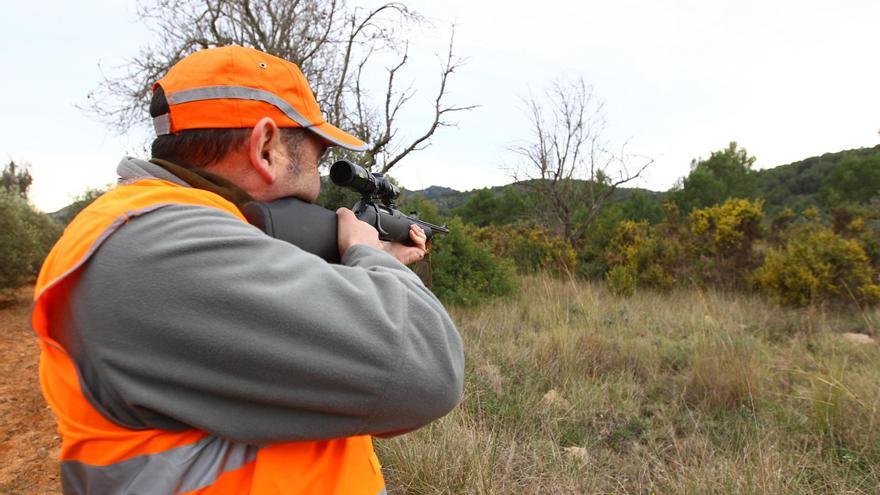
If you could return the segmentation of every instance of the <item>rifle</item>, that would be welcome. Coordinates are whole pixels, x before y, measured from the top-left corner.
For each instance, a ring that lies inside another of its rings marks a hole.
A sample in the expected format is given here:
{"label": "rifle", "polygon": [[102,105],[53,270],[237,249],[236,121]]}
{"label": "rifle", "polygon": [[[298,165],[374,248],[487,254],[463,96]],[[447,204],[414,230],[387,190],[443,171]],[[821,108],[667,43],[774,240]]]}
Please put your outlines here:
{"label": "rifle", "polygon": [[[270,202],[247,202],[240,209],[248,221],[270,236],[293,244],[332,263],[339,263],[337,228],[337,217],[335,212],[314,204],[293,197],[289,197]],[[448,228],[429,223],[419,219],[416,213],[407,215],[396,208],[395,202],[401,191],[380,173],[372,173],[346,160],[339,160],[330,167],[330,178],[337,186],[350,188],[361,194],[361,199],[351,208],[357,218],[373,226],[379,233],[380,240],[412,245],[409,235],[410,224],[418,224],[425,232],[427,239],[431,240],[436,233],[445,234],[449,232]]]}

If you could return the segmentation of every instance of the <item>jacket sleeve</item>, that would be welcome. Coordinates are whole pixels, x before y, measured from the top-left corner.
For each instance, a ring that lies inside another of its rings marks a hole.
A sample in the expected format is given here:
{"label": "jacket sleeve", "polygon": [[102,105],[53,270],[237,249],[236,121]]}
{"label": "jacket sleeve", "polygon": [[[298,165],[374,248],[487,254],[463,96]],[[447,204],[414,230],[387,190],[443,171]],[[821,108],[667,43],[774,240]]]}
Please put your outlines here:
{"label": "jacket sleeve", "polygon": [[327,439],[362,434],[385,435],[415,429],[447,413],[460,402],[463,382],[463,358],[461,338],[442,305],[411,271],[385,252],[363,245],[351,247],[339,265],[332,265],[283,241],[275,240],[226,213],[209,208],[177,205],[165,207],[129,222],[107,239],[82,271],[71,290],[63,340],[74,356],[87,398],[115,422],[130,427],[199,428],[231,440],[252,443]]}

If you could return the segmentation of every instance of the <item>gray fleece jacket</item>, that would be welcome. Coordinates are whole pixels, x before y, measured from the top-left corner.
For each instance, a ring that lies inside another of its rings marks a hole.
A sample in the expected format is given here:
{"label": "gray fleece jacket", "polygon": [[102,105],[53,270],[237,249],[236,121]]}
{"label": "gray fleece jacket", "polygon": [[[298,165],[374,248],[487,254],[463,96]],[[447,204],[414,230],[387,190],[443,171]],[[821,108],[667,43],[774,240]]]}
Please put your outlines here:
{"label": "gray fleece jacket", "polygon": [[[71,292],[59,339],[72,355],[89,401],[116,423],[130,428],[201,429],[232,441],[256,444],[337,438],[362,434],[391,435],[416,429],[452,410],[462,398],[463,356],[460,335],[441,304],[416,275],[389,254],[361,244],[350,248],[339,265],[332,265],[285,242],[276,240],[225,212],[205,207],[172,205],[133,219],[108,238],[81,272]],[[160,167],[141,160],[125,158],[117,170],[123,180],[150,176],[182,183]]]}

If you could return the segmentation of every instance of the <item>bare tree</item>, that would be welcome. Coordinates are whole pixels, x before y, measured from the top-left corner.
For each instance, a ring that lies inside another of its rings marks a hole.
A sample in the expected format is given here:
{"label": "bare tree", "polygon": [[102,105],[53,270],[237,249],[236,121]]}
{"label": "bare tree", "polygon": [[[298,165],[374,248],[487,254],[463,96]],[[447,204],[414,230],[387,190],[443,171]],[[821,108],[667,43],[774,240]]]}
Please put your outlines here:
{"label": "bare tree", "polygon": [[543,219],[572,245],[577,245],[590,225],[604,207],[611,203],[618,188],[639,178],[653,160],[626,153],[626,143],[616,152],[611,151],[604,136],[606,121],[603,106],[583,80],[572,82],[556,81],[542,98],[532,96],[524,100],[531,127],[531,135],[527,143],[511,148],[523,159],[514,177],[536,192],[545,203],[542,211]]}
{"label": "bare tree", "polygon": [[[367,153],[347,156],[371,169],[386,172],[412,152],[425,148],[438,128],[455,124],[447,119],[449,114],[475,107],[447,104],[449,78],[464,62],[454,54],[452,35],[440,71],[433,111],[422,130],[409,140],[398,133],[396,122],[401,110],[416,95],[412,87],[399,89],[401,73],[410,58],[406,34],[426,21],[402,3],[387,3],[371,10],[348,7],[343,0],[155,0],[139,5],[138,16],[156,35],[156,40],[127,62],[120,72],[106,77],[90,95],[87,108],[113,128],[123,131],[146,122],[152,83],[161,78],[171,66],[196,50],[233,44],[251,47],[296,63],[304,72],[327,119],[372,144]],[[383,97],[374,100],[365,86],[365,70],[380,57],[397,60],[386,70]]]}

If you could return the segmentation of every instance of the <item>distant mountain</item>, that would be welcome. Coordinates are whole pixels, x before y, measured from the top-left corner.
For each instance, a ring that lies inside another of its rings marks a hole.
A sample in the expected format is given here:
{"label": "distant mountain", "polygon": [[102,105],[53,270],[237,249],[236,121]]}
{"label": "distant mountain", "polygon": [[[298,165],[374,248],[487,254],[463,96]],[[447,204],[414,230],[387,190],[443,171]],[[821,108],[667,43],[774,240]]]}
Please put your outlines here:
{"label": "distant mountain", "polygon": [[474,190],[463,192],[448,187],[438,186],[430,186],[429,188],[413,191],[405,190],[403,195],[420,195],[429,200],[437,205],[439,213],[443,215],[451,214],[454,209],[464,204],[476,189]]}
{"label": "distant mountain", "polygon": [[417,193],[423,195],[427,199],[431,199],[442,196],[460,194],[460,192],[454,189],[446,187],[440,186],[431,186],[427,188],[416,192]]}
{"label": "distant mountain", "polygon": [[820,190],[830,177],[835,168],[843,159],[853,156],[862,158],[880,155],[880,145],[876,146],[847,150],[811,157],[792,163],[758,171],[757,175],[759,179],[759,191],[758,196],[765,200],[765,206],[768,212],[775,212],[787,207],[797,210],[812,206],[819,206],[821,202]]}
{"label": "distant mountain", "polygon": [[74,210],[76,210],[76,204],[72,203],[56,211],[47,213],[48,216],[61,223],[65,225],[69,223],[75,213]]}
{"label": "distant mountain", "polygon": [[[485,188],[479,188],[462,192],[451,188],[440,186],[431,186],[425,189],[413,191],[405,191],[404,194],[422,195],[436,204],[441,215],[449,215],[453,213],[455,209],[464,205],[476,192]],[[659,201],[663,193],[639,188],[619,188],[614,195],[615,200],[621,200],[625,199],[635,192],[642,192],[646,193],[653,199]],[[488,189],[497,195],[501,195],[504,188],[512,186],[522,189],[526,187],[527,182],[517,182],[506,185],[489,187]]]}
{"label": "distant mountain", "polygon": [[[801,210],[810,206],[821,206],[820,190],[830,176],[837,164],[847,157],[851,156],[864,157],[880,155],[880,145],[877,146],[847,150],[811,157],[795,162],[757,171],[758,183],[758,192],[757,196],[765,200],[765,208],[770,215],[786,207]],[[450,214],[457,208],[465,204],[478,189],[461,192],[451,188],[439,186],[431,186],[425,189],[414,191],[406,191],[405,194],[420,194],[437,204],[440,214]],[[648,194],[653,200],[662,201],[667,192],[660,192],[639,188],[620,188],[615,193],[615,200],[621,200],[638,191]],[[488,188],[499,195],[507,185]]]}

